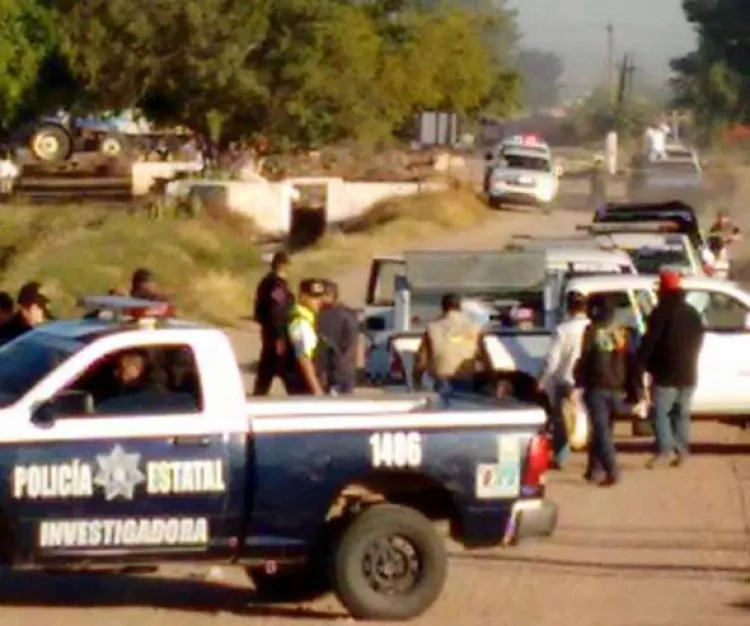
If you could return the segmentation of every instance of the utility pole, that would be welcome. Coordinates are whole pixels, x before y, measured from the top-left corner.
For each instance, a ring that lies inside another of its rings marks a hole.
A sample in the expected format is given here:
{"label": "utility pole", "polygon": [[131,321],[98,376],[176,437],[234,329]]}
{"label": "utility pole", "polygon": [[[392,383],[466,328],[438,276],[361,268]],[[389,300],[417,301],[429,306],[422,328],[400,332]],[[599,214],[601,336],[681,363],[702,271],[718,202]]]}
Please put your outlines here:
{"label": "utility pole", "polygon": [[634,84],[634,75],[636,71],[637,67],[633,63],[633,53],[629,57],[629,64],[626,69],[627,73],[626,83],[627,85],[626,89],[627,97],[629,100],[633,98]]}
{"label": "utility pole", "polygon": [[612,102],[615,98],[615,89],[614,44],[614,27],[612,23],[608,23],[606,28],[607,34],[607,45],[606,68],[606,76],[607,88],[609,91]]}

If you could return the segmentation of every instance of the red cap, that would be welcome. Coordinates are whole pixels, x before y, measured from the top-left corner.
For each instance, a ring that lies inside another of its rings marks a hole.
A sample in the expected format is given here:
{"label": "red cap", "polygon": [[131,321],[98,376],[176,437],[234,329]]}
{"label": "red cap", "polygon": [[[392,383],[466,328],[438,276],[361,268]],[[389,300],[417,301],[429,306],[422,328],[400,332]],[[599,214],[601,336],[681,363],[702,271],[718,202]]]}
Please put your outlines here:
{"label": "red cap", "polygon": [[675,291],[681,289],[682,280],[682,276],[677,272],[669,270],[665,270],[660,273],[659,285],[660,291]]}

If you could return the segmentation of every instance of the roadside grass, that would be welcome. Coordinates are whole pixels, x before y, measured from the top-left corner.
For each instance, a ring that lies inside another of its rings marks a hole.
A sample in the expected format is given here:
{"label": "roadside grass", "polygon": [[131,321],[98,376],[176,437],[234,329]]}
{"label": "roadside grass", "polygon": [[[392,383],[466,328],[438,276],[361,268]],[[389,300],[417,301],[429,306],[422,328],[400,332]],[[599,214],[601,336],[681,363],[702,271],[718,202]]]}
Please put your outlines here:
{"label": "roadside grass", "polygon": [[[255,285],[266,269],[261,260],[253,223],[234,215],[208,214],[195,218],[148,219],[143,213],[128,214],[120,208],[102,205],[50,207],[12,205],[0,211],[0,287],[14,295],[20,285],[27,280],[40,280],[53,302],[52,311],[60,317],[81,314],[76,308],[76,299],[87,294],[102,294],[113,288],[127,289],[134,268],[144,266],[155,270],[164,290],[173,297],[181,316],[227,326],[236,326],[251,313]],[[487,207],[473,194],[461,189],[383,201],[365,215],[342,225],[340,232],[324,236],[317,244],[294,254],[295,280],[303,275],[327,276],[367,260],[375,253],[399,250],[413,241],[476,225],[488,216]]]}

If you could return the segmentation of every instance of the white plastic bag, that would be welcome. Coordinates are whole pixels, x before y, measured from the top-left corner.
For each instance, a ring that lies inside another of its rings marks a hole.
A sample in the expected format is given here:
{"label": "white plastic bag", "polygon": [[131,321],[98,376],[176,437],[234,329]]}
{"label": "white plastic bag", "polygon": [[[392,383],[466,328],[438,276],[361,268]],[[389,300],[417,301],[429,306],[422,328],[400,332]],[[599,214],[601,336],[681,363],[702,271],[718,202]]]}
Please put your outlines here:
{"label": "white plastic bag", "polygon": [[582,397],[579,393],[575,393],[563,402],[562,410],[568,436],[568,441],[571,449],[575,451],[580,451],[586,449],[588,443],[589,433],[589,418],[587,410]]}

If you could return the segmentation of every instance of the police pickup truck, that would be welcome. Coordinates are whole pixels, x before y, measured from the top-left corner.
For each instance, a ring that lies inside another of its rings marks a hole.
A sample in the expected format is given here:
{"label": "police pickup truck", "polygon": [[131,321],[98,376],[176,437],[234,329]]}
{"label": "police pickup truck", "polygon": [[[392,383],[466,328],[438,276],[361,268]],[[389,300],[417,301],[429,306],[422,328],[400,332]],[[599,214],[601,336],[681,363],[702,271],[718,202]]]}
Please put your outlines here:
{"label": "police pickup truck", "polygon": [[355,618],[400,620],[420,615],[438,598],[446,577],[446,548],[432,521],[447,520],[452,536],[467,547],[493,546],[554,532],[557,507],[545,498],[544,476],[549,459],[541,409],[517,404],[458,402],[450,411],[433,409],[431,397],[246,399],[242,376],[227,336],[217,329],[172,319],[166,305],[128,298],[96,297],[84,299],[90,313],[84,319],[47,323],[0,348],[0,472],[4,491],[0,515],[2,556],[6,565],[58,568],[186,561],[245,566],[261,594],[322,594],[331,589]]}

